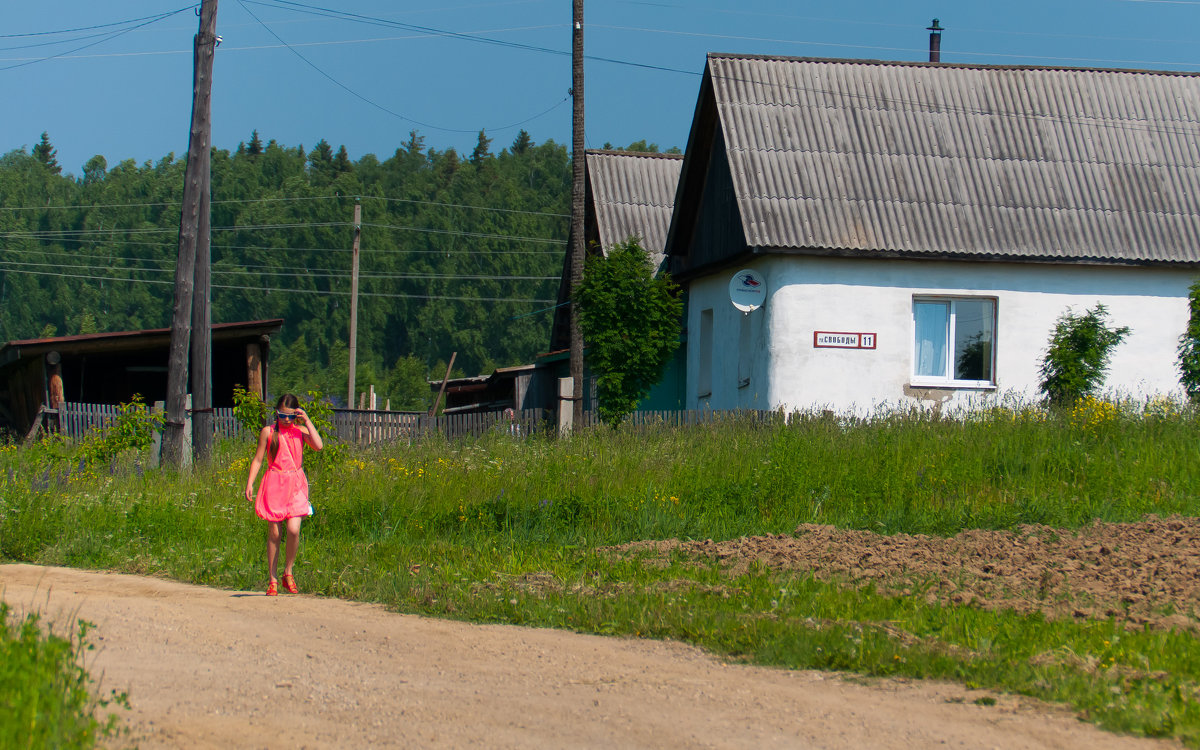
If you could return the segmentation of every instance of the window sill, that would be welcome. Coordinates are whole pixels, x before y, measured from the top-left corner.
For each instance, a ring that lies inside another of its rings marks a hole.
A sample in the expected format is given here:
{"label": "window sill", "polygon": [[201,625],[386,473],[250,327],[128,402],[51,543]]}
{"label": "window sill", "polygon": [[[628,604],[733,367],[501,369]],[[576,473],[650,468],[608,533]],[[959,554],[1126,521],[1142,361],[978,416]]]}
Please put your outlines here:
{"label": "window sill", "polygon": [[927,379],[919,379],[915,378],[909,381],[908,387],[912,388],[954,390],[993,391],[997,390],[997,384],[975,381],[962,381]]}
{"label": "window sill", "polygon": [[700,393],[697,394],[697,398],[702,399],[711,397],[712,393],[710,389],[709,391]]}

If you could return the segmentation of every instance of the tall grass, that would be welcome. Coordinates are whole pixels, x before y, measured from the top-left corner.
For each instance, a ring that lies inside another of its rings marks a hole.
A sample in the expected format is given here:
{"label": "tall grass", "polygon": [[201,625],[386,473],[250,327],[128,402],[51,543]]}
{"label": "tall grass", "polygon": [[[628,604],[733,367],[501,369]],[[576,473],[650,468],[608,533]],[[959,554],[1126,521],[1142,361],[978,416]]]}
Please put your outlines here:
{"label": "tall grass", "polygon": [[104,708],[114,702],[125,705],[124,694],[105,699],[94,698],[94,684],[80,663],[82,653],[87,649],[87,623],[80,620],[77,633],[67,638],[47,631],[36,614],[29,614],[22,619],[14,618],[6,603],[0,602],[0,748],[92,748],[103,740],[118,735],[116,715],[101,716]]}
{"label": "tall grass", "polygon": [[[640,539],[721,538],[790,532],[803,522],[882,531],[949,535],[968,528],[1011,528],[1031,522],[1072,528],[1094,520],[1131,521],[1150,513],[1198,515],[1200,491],[1192,407],[1170,402],[1136,405],[1089,400],[1066,412],[1016,406],[950,418],[927,412],[887,413],[864,420],[813,413],[768,426],[735,417],[695,428],[597,429],[560,440],[493,435],[452,444],[443,440],[307,455],[315,515],[305,522],[297,576],[307,592],[386,603],[400,611],[686,640],[741,659],[769,664],[952,679],[1064,701],[1105,726],[1200,743],[1200,645],[1189,633],[1127,632],[1119,622],[1045,622],[1041,616],[929,604],[919,595],[897,598],[816,581],[806,575],[755,570],[734,579],[714,568],[677,564],[656,568],[637,559],[614,560],[596,548]],[[135,454],[113,465],[80,465],[67,446],[0,450],[0,558],[168,575],[184,580],[239,589],[258,589],[265,584],[264,527],[242,495],[253,446],[224,443],[211,466],[188,473],[138,471]]]}

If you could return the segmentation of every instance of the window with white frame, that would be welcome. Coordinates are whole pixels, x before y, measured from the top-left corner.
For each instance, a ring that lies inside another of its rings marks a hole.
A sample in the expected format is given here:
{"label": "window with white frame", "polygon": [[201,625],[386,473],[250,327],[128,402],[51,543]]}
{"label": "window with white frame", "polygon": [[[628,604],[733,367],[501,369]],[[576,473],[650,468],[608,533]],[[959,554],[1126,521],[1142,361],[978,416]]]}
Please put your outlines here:
{"label": "window with white frame", "polygon": [[913,379],[916,384],[974,387],[995,385],[994,369],[996,302],[993,298],[953,298],[915,297],[913,303],[914,341],[913,364]]}

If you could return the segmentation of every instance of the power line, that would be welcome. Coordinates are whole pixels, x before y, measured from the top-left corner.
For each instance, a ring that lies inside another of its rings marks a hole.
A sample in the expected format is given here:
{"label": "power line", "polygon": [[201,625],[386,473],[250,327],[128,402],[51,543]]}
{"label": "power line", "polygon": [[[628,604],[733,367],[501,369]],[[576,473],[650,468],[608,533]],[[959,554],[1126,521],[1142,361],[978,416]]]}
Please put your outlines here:
{"label": "power line", "polygon": [[[494,275],[478,274],[425,274],[377,273],[359,275],[362,279],[371,280],[433,281],[437,280],[452,281],[480,281],[491,280],[514,281],[553,281],[560,277],[553,276]],[[215,275],[230,276],[234,275],[326,279],[340,279],[346,277],[350,271],[331,269],[314,269],[302,272],[279,270],[264,266],[252,267],[267,270],[251,270],[216,266],[211,273]],[[143,273],[174,273],[174,268],[134,268],[86,263],[41,263],[0,259],[0,263],[15,267],[44,267],[66,269],[80,269],[108,271],[125,271]],[[88,256],[105,260],[121,260],[100,256]],[[53,255],[70,255],[64,253]]]}
{"label": "power line", "polygon": [[[365,201],[374,200],[392,203],[404,203],[477,210],[503,213],[568,218],[569,214],[539,211],[534,211],[414,199],[392,198],[371,195],[351,196],[334,194],[323,196],[289,196],[249,199],[211,200],[212,205],[242,204],[313,201],[324,200],[347,201],[352,198]],[[181,203],[177,201],[164,202],[57,205],[31,206],[0,206],[0,211],[87,210],[117,208],[179,207]]]}
{"label": "power line", "polygon": [[[150,269],[130,268],[120,270],[154,271],[172,271],[174,261],[167,259],[158,259],[123,256],[0,248],[0,254],[31,255],[41,257],[63,257],[73,260],[88,259],[137,263],[155,263],[160,267]],[[409,279],[413,280],[436,279],[507,280],[557,280],[560,276],[542,276],[467,274],[411,273],[407,274],[391,273],[363,274],[364,279]],[[262,269],[262,275],[318,276],[324,274],[334,276],[346,275],[349,271],[345,269],[312,268],[305,273],[279,271],[278,266],[239,263],[235,269],[217,265],[214,270],[221,273],[246,273],[252,275],[257,272],[248,269]],[[62,264],[37,264],[59,267],[67,267]],[[19,262],[0,260],[0,262],[23,264]],[[113,271],[119,267],[106,266]]]}
{"label": "power line", "polygon": [[364,222],[362,226],[367,227],[405,231],[412,231],[435,234],[444,234],[483,239],[506,239],[538,243],[565,245],[567,241],[558,239],[546,238],[512,236],[489,233],[469,232],[458,230],[450,230],[369,223]]}
{"label": "power line", "polygon": [[123,20],[110,23],[56,30],[10,34],[0,34],[0,38],[21,38],[52,35],[71,33],[107,28],[146,21],[155,21],[199,6],[193,4],[168,13]]}
{"label": "power line", "polygon": [[[119,233],[137,235],[171,233],[178,233],[178,228],[156,228],[125,229],[35,230],[0,232],[0,238],[53,240],[97,235],[114,236]],[[444,235],[460,236],[479,239],[488,239],[549,244],[564,244],[565,240],[549,238],[476,232],[372,223],[362,223],[364,227]],[[292,223],[247,225],[212,227],[211,232],[234,232],[260,230],[304,229],[319,227],[353,227],[352,222],[298,222]]]}
{"label": "power line", "polygon": [[[247,2],[255,2],[255,0],[239,0],[239,5],[270,34],[306,64],[314,69],[322,76],[357,99],[392,116],[426,128],[447,132],[462,133],[476,132],[475,129],[460,129],[443,127],[424,122],[397,112],[361,94],[335,78],[310,60],[289,44],[247,7]],[[486,130],[501,131],[522,125],[547,114],[560,106],[571,97],[568,95],[543,111],[515,123],[499,127],[483,128]],[[479,40],[483,37],[471,37]]]}
{"label": "power line", "polygon": [[194,5],[154,16],[143,22],[106,35],[102,38],[84,45],[52,55],[16,63],[8,66],[0,67],[0,71],[10,70],[63,57],[119,37],[125,34],[195,7]]}
{"label": "power line", "polygon": [[[368,255],[394,255],[425,254],[451,256],[460,254],[477,256],[490,255],[536,255],[559,256],[561,252],[554,250],[502,250],[487,248],[464,247],[460,249],[415,249],[393,248],[370,248]],[[222,245],[214,244],[210,246],[215,250],[248,250],[263,253],[269,252],[306,253],[343,253],[352,252],[350,248],[275,247],[260,245]],[[101,244],[101,240],[68,237],[56,238],[19,238],[15,239],[39,239],[57,244],[63,243],[89,244],[94,245]],[[175,243],[158,243],[112,238],[110,242],[118,242],[124,246],[158,247],[163,248],[175,247]],[[38,250],[30,250],[26,252],[46,252]],[[0,238],[5,238],[4,234],[0,232]]]}
{"label": "power line", "polygon": [[[529,298],[474,297],[468,296],[438,295],[422,295],[394,293],[359,292],[360,296],[382,298],[464,301],[509,303],[535,303],[542,304],[555,301],[551,299]],[[145,283],[165,285],[172,285],[173,281],[163,280],[124,278],[78,274],[71,274],[13,269],[0,267],[0,272],[32,275],[120,282]],[[212,289],[243,290],[247,291],[316,294],[339,296],[350,296],[350,292],[346,291],[302,289],[294,288],[264,287],[213,284]]]}

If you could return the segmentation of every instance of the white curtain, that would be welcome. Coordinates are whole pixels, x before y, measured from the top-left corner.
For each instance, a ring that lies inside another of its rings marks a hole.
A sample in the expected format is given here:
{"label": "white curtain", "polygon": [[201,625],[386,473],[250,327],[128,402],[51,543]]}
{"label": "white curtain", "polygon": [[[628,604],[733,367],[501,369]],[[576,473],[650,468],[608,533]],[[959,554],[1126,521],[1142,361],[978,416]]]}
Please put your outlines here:
{"label": "white curtain", "polygon": [[946,352],[948,337],[949,303],[944,302],[916,302],[914,306],[916,375],[930,377],[947,377],[947,359]]}

